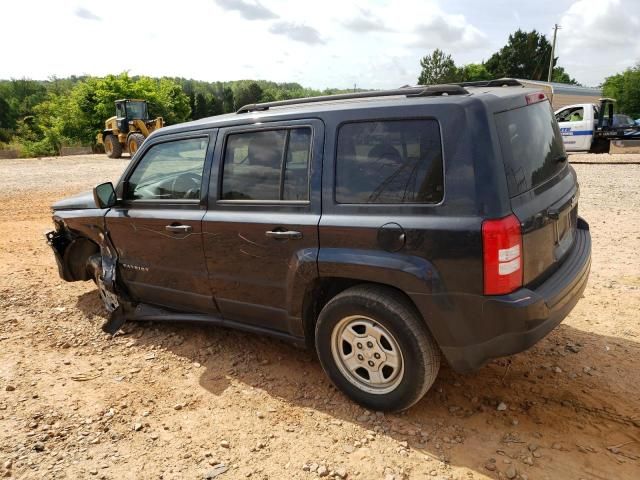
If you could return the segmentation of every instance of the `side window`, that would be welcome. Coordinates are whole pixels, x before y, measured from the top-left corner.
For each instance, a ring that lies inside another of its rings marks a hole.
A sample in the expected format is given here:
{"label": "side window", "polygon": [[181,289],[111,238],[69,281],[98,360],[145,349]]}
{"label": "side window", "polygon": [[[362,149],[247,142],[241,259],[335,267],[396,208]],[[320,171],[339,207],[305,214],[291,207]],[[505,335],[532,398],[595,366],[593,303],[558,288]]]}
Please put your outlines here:
{"label": "side window", "polygon": [[127,198],[133,200],[196,200],[200,198],[200,193],[203,170],[208,142],[208,138],[195,138],[162,143],[152,146],[145,154],[129,178],[129,185],[127,191]]}
{"label": "side window", "polygon": [[568,117],[571,109],[564,109],[559,112],[555,115],[556,117],[557,122],[563,122],[568,121]]}
{"label": "side window", "polygon": [[436,120],[405,120],[401,121],[381,121],[345,124],[339,129],[336,168],[336,202],[341,203],[352,203],[356,204],[371,203],[391,204],[406,203],[437,203],[442,200],[444,189],[442,154],[439,127]]}
{"label": "side window", "polygon": [[236,133],[228,136],[225,148],[221,198],[225,200],[308,200],[309,165],[311,141],[311,129],[307,127],[301,128]]}
{"label": "side window", "polygon": [[573,108],[569,108],[562,111],[558,113],[556,117],[558,122],[578,121],[582,121],[584,118],[584,107],[575,107]]}
{"label": "side window", "polygon": [[584,118],[584,109],[585,108],[581,107],[573,110],[569,118],[569,121],[582,121]]}
{"label": "side window", "polygon": [[308,200],[309,182],[309,167],[311,140],[311,131],[309,128],[291,130],[289,139],[283,183],[283,200]]}

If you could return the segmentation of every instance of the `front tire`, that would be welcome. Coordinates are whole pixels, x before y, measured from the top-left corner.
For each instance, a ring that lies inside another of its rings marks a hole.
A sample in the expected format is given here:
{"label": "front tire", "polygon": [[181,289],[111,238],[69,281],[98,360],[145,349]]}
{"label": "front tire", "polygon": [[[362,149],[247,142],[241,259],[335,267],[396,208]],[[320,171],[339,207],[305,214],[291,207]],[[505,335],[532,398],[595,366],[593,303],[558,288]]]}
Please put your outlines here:
{"label": "front tire", "polygon": [[122,152],[122,146],[116,136],[112,134],[108,134],[104,139],[105,150],[108,157],[115,159],[121,158]]}
{"label": "front tire", "polygon": [[402,295],[393,289],[371,285],[362,285],[347,289],[330,300],[320,313],[315,330],[315,345],[322,367],[335,385],[353,400],[369,409],[383,411],[400,411],[408,408],[421,399],[436,379],[440,364],[440,352],[429,331],[411,303]]}

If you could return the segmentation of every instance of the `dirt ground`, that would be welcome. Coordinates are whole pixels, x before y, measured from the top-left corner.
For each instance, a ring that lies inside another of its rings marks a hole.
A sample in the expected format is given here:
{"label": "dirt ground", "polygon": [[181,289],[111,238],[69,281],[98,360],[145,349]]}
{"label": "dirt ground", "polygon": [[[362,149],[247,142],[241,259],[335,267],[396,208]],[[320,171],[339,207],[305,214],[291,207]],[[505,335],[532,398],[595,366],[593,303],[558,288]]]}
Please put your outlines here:
{"label": "dirt ground", "polygon": [[102,156],[0,161],[0,475],[14,478],[195,479],[312,479],[316,478],[383,479],[428,478],[449,479],[518,478],[524,479],[640,479],[640,154],[636,164],[575,164],[582,187],[580,213],[590,222],[593,239],[593,268],[584,298],[560,326],[530,351],[495,361],[471,375],[458,375],[445,365],[434,386],[422,401],[402,415],[365,412],[330,385],[313,353],[276,340],[219,328],[163,323],[126,324],[124,334],[111,338],[99,329],[105,317],[93,282],[66,283],[59,279],[53,257],[41,234],[51,226],[49,206],[54,200],[87,189],[104,180],[116,180],[128,160],[108,160]]}

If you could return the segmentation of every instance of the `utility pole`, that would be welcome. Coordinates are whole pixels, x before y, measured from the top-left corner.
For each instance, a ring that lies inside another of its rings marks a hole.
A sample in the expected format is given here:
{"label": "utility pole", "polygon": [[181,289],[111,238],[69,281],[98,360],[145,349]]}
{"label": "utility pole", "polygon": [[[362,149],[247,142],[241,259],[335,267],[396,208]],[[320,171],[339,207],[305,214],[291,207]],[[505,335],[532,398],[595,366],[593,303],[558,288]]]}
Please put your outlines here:
{"label": "utility pole", "polygon": [[556,44],[557,30],[561,28],[558,24],[555,24],[554,27],[553,41],[552,43],[551,56],[549,65],[548,78],[548,82],[551,82],[552,76],[554,59],[555,49]]}

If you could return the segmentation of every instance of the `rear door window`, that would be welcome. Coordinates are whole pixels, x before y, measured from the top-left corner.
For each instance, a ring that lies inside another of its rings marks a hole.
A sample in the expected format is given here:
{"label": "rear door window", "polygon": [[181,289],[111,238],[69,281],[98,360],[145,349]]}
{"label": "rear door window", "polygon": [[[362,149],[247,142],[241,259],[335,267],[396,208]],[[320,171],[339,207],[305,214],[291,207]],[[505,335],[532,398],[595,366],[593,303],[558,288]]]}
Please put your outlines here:
{"label": "rear door window", "polygon": [[506,173],[509,192],[511,197],[516,196],[542,184],[553,177],[566,166],[566,156],[559,127],[555,119],[549,103],[546,101],[496,114],[496,121]]}
{"label": "rear door window", "polygon": [[225,149],[221,199],[226,200],[252,200],[263,201],[272,200],[307,201],[309,197],[309,168],[311,141],[311,130],[308,126],[303,128],[266,130],[233,134],[228,136]]}
{"label": "rear door window", "polygon": [[442,153],[439,126],[436,120],[430,119],[421,120],[396,120],[350,123],[344,125],[339,129],[336,168],[336,201],[340,203],[361,204],[439,203],[443,197],[443,176]]}

